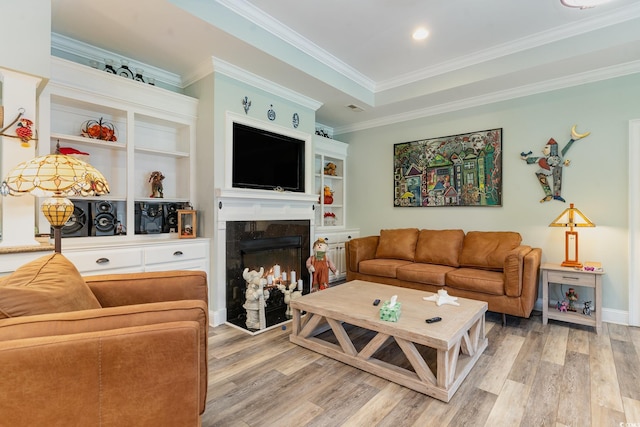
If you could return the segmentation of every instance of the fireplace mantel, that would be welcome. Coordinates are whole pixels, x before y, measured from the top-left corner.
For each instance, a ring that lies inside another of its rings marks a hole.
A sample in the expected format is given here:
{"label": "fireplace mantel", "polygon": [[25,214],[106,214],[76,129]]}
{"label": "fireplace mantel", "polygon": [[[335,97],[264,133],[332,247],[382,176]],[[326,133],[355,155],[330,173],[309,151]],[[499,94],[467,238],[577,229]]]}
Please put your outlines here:
{"label": "fireplace mantel", "polygon": [[216,206],[218,210],[217,222],[244,220],[285,219],[305,219],[314,220],[314,205],[318,200],[318,195],[306,193],[284,192],[274,191],[239,189],[216,189]]}

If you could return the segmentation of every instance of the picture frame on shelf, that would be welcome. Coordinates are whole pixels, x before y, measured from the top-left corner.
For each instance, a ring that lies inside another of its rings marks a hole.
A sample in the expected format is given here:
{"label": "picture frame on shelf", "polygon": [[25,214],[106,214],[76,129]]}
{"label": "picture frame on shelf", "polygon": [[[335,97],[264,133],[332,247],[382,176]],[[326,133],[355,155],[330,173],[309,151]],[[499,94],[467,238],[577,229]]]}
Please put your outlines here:
{"label": "picture frame on shelf", "polygon": [[197,214],[195,210],[187,210],[181,209],[177,211],[178,215],[178,224],[179,238],[183,239],[190,238],[195,238],[197,234]]}

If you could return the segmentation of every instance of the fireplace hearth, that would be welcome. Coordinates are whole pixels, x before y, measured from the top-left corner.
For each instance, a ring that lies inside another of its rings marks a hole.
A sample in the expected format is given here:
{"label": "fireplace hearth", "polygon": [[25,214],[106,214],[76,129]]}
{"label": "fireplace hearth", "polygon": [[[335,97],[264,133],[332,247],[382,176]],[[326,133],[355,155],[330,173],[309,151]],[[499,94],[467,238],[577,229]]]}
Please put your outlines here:
{"label": "fireplace hearth", "polygon": [[[243,277],[244,269],[259,271],[263,267],[265,280],[270,275],[269,282],[264,288],[270,292],[265,306],[266,328],[287,321],[286,306],[283,293],[276,286],[281,283],[285,285],[284,276],[288,285],[291,275],[295,271],[296,280],[301,279],[303,284],[303,295],[309,292],[309,274],[305,266],[306,259],[310,256],[310,220],[259,220],[257,221],[228,221],[226,225],[226,294],[227,322],[248,330],[246,323],[247,317],[245,307],[244,309],[246,282]],[[274,267],[280,270],[280,274],[274,274]]]}

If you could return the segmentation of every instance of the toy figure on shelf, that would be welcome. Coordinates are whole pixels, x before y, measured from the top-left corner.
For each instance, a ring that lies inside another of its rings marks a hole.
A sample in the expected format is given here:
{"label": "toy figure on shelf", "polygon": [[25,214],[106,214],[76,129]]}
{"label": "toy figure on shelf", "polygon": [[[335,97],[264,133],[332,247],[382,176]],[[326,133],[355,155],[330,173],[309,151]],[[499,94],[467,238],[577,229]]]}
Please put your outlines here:
{"label": "toy figure on shelf", "polygon": [[567,301],[558,301],[557,305],[557,309],[561,312],[567,312],[567,309],[568,305]]}
{"label": "toy figure on shelf", "polygon": [[575,303],[578,299],[578,295],[575,291],[574,288],[569,288],[568,292],[566,293],[566,297],[568,300],[568,310],[574,312],[576,311],[575,304]]}
{"label": "toy figure on shelf", "polygon": [[329,205],[333,203],[334,199],[333,200],[333,195],[334,193],[329,186],[324,186],[324,203],[325,205]]}
{"label": "toy figure on shelf", "polygon": [[246,311],[246,320],[245,324],[248,329],[258,330],[266,328],[266,318],[265,311],[266,301],[269,297],[269,291],[263,289],[266,283],[266,279],[262,277],[265,269],[261,267],[259,272],[245,268],[243,272],[243,276],[247,285],[245,293],[246,300],[243,307]]}
{"label": "toy figure on shelf", "polygon": [[592,301],[587,301],[585,302],[584,303],[583,314],[586,315],[591,316],[591,305]]}
{"label": "toy figure on shelf", "polygon": [[336,170],[337,168],[336,164],[332,162],[329,162],[325,165],[324,170],[324,175],[332,176],[336,176],[337,174]]}
{"label": "toy figure on shelf", "polygon": [[155,171],[151,173],[149,180],[151,184],[152,190],[150,197],[153,198],[163,198],[163,185],[162,181],[166,178],[160,171]]}
{"label": "toy figure on shelf", "polygon": [[331,270],[335,276],[337,273],[337,269],[333,262],[328,257],[326,252],[327,252],[328,245],[323,238],[318,238],[313,245],[313,255],[308,258],[306,262],[306,266],[311,276],[311,285],[312,291],[327,289],[329,280],[329,270]]}

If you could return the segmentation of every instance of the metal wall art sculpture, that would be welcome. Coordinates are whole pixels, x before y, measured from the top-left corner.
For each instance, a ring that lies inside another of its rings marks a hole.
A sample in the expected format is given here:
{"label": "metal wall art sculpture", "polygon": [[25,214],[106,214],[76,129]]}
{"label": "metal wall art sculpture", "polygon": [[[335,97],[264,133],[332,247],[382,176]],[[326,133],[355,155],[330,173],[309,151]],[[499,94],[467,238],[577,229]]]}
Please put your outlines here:
{"label": "metal wall art sculpture", "polygon": [[394,206],[403,207],[467,206],[502,206],[502,128],[456,135],[394,144]]}
{"label": "metal wall art sculpture", "polygon": [[[571,128],[571,139],[559,153],[557,143],[552,137],[543,148],[542,152],[545,156],[537,157],[531,157],[532,152],[521,152],[521,158],[529,164],[537,163],[540,168],[535,172],[539,182],[545,195],[540,201],[541,203],[552,200],[565,201],[561,194],[562,186],[562,174],[564,166],[569,166],[570,160],[563,158],[569,149],[570,149],[574,142],[590,135],[590,132],[579,134],[576,130],[576,124]],[[548,183],[551,178],[552,184]]]}

